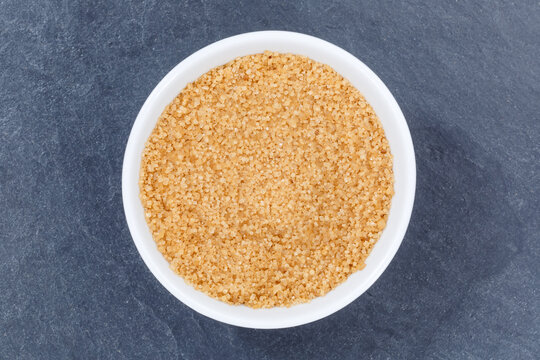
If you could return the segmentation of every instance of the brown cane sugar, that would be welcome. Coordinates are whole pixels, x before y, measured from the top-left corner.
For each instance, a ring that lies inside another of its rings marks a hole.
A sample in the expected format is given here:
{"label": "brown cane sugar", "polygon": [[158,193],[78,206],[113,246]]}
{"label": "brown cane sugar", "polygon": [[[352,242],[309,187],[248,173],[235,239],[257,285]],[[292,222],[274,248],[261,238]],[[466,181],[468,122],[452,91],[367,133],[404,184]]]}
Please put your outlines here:
{"label": "brown cane sugar", "polygon": [[146,144],[142,158],[140,178],[140,195],[148,225],[158,248],[175,272],[197,289],[229,304],[242,304],[255,308],[295,305],[326,294],[353,273],[364,268],[366,259],[385,227],[393,193],[392,155],[382,127],[374,111],[357,89],[329,66],[298,55],[267,52],[238,58],[211,70],[186,87],[164,110]]}

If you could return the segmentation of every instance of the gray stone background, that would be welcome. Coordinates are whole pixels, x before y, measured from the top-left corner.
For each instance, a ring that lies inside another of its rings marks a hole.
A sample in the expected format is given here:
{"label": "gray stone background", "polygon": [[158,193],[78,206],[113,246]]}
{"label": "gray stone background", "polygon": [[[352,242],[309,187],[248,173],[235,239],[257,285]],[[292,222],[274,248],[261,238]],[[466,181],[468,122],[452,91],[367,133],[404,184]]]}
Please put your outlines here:
{"label": "gray stone background", "polygon": [[[291,1],[36,1],[0,0],[0,359],[289,359],[535,359],[540,355],[539,241],[540,197],[540,5],[539,1],[427,1],[423,2]],[[237,328],[201,316],[180,303],[161,286],[144,265],[133,244],[124,217],[121,198],[121,168],[124,149],[134,118],[151,90],[171,68],[194,51],[217,40],[240,33],[268,29],[292,30],[314,35],[343,47],[371,67],[393,92],[409,123],[416,151],[418,176],[417,196],[410,226],[397,256],[375,285],[355,302],[328,318],[297,328],[267,331]]]}

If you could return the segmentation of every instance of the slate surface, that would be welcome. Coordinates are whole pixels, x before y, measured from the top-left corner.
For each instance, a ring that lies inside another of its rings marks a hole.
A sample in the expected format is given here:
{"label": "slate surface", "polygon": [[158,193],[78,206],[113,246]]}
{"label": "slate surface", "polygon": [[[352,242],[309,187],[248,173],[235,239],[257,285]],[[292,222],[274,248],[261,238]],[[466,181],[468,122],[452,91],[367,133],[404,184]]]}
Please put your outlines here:
{"label": "slate surface", "polygon": [[[0,9],[0,358],[151,359],[388,359],[532,359],[540,355],[540,244],[540,4],[536,1],[413,2],[299,1],[241,1],[237,2],[163,1],[35,1],[3,0]],[[354,303],[330,317],[302,327],[271,331],[252,330],[225,325],[203,317],[180,303],[158,283],[144,265],[133,244],[124,217],[121,198],[121,169],[123,152],[132,123],[145,98],[161,78],[182,59],[207,44],[238,33],[269,29],[291,30],[315,35],[341,46],[365,62],[383,79],[401,105],[410,127],[416,150],[418,177],[417,196],[409,231],[395,259],[374,286]]]}

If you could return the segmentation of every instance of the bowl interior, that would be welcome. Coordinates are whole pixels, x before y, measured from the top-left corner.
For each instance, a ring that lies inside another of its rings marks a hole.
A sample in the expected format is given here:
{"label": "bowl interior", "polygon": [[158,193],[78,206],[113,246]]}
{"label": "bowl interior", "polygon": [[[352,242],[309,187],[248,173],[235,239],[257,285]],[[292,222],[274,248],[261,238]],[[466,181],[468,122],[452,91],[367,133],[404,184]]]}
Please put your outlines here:
{"label": "bowl interior", "polygon": [[[132,129],[125,153],[122,182],[124,207],[129,228],[137,248],[146,264],[159,281],[177,298],[195,310],[207,316],[223,322],[239,326],[255,328],[280,328],[304,324],[324,317],[347,305],[369,288],[385,269],[395,254],[405,233],[413,205],[415,186],[415,164],[413,147],[409,131],[402,113],[390,92],[378,77],[365,65],[349,53],[325,41],[304,34],[276,31],[266,31],[238,35],[212,44],[195,53],[176,66],[156,87],[143,105]],[[350,276],[348,280],[324,296],[315,299],[309,303],[297,305],[289,308],[253,309],[243,306],[232,306],[209,297],[186,284],[183,279],[170,270],[167,262],[157,249],[145,221],[142,205],[139,200],[138,182],[141,156],[146,140],[152,131],[161,112],[185,86],[212,68],[224,64],[237,57],[262,52],[266,50],[304,55],[330,66],[347,79],[362,93],[380,118],[394,156],[395,191],[386,228],[366,261],[366,268]]]}

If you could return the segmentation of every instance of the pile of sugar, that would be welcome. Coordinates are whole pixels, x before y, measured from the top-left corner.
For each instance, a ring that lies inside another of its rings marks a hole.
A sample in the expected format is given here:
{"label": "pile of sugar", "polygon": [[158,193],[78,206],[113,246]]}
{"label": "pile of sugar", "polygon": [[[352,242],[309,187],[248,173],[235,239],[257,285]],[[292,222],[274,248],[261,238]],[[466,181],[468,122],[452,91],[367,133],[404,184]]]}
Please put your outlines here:
{"label": "pile of sugar", "polygon": [[393,192],[392,156],[382,127],[374,111],[357,89],[330,67],[299,55],[266,52],[239,58],[206,73],[185,88],[163,112],[146,144],[142,159],[140,179],[140,194],[147,222],[160,251],[169,262],[172,269],[197,289],[230,304],[243,304],[255,308],[294,305],[325,294],[365,266],[364,262],[385,226]]}

